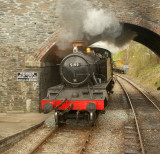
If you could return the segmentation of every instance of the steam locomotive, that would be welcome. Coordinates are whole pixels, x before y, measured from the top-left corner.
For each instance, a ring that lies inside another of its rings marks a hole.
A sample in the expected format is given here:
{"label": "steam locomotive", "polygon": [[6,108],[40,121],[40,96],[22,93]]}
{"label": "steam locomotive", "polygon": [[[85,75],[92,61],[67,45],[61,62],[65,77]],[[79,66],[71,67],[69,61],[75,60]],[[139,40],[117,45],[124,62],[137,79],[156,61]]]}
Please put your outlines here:
{"label": "steam locomotive", "polygon": [[94,47],[84,48],[83,42],[73,42],[73,52],[65,57],[61,62],[59,66],[59,72],[62,79],[61,84],[53,87],[49,88],[47,93],[47,97],[41,101],[41,109],[46,113],[51,112],[49,111],[55,110],[55,121],[57,125],[65,122],[69,118],[76,118],[77,121],[80,118],[84,118],[88,120],[91,125],[93,124],[95,120],[98,113],[100,112],[104,113],[104,109],[107,104],[108,95],[113,85],[112,59],[111,54],[108,50],[103,49]]}

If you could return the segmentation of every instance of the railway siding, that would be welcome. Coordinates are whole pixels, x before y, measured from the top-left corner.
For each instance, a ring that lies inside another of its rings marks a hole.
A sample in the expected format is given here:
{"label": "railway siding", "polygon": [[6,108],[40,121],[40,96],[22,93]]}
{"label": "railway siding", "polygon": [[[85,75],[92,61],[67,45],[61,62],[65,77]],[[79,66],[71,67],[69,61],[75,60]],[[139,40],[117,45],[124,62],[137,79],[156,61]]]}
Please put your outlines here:
{"label": "railway siding", "polygon": [[[142,138],[145,151],[145,152],[150,153],[158,153],[160,149],[158,148],[160,135],[160,124],[159,120],[160,114],[159,108],[157,111],[158,106],[157,108],[150,102],[139,92],[134,88],[129,83],[122,79],[118,77],[118,79],[126,90],[128,94],[133,105],[140,129],[140,131]],[[154,99],[154,103],[155,105],[155,101]]]}

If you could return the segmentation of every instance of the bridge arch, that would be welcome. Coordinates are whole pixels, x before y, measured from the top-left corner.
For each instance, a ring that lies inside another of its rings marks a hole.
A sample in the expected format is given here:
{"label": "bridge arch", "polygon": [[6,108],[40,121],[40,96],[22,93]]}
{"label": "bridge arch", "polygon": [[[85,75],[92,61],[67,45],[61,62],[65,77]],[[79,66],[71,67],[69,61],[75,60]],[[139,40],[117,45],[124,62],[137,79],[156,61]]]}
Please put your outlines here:
{"label": "bridge arch", "polygon": [[[125,18],[119,17],[120,23],[123,24],[123,28],[125,29],[129,29],[137,34],[137,35],[133,40],[142,44],[149,48],[156,54],[159,56],[160,56],[160,26],[157,24],[153,22],[147,20],[140,17],[137,17],[131,20],[129,17],[129,19]],[[57,51],[58,53],[58,47],[56,46],[56,42],[60,31],[59,29],[58,31],[51,35],[41,46],[33,55],[36,60],[40,61],[44,60],[45,61],[52,61],[58,59],[60,59],[56,56],[55,52]],[[98,41],[102,41],[100,40],[95,40]]]}

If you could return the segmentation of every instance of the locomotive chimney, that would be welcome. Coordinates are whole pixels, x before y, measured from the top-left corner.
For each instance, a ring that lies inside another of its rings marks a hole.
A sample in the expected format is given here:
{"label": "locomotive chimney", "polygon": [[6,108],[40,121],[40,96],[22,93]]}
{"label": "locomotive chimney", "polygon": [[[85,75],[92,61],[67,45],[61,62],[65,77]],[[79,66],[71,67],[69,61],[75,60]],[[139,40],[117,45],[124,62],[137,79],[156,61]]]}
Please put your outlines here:
{"label": "locomotive chimney", "polygon": [[83,50],[84,46],[84,42],[82,41],[76,41],[72,43],[73,47],[73,53],[77,53],[79,51],[83,51],[84,49]]}

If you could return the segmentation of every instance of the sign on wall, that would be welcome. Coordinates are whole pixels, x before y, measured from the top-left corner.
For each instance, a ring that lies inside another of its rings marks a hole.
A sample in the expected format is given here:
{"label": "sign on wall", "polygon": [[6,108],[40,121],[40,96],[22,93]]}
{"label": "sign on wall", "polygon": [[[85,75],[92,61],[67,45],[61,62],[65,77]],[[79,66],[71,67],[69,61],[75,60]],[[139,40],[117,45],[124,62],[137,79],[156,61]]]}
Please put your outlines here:
{"label": "sign on wall", "polygon": [[38,81],[38,73],[36,72],[18,72],[17,75],[17,81]]}

